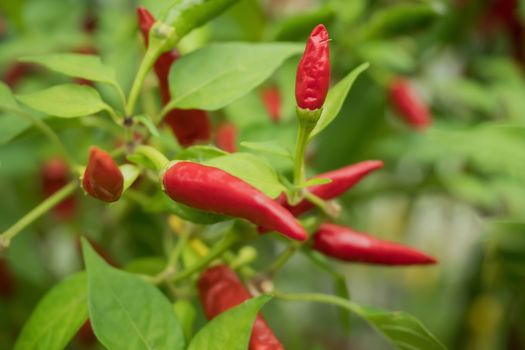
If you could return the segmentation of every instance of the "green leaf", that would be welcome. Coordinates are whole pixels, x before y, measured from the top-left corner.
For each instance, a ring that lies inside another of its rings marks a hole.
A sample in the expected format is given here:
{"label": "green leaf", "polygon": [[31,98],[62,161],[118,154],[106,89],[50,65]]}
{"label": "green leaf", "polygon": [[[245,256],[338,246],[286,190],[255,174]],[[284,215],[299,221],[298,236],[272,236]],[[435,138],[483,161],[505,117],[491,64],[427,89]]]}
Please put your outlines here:
{"label": "green leaf", "polygon": [[5,110],[18,110],[18,105],[9,87],[4,83],[0,81],[0,109]]}
{"label": "green leaf", "polygon": [[16,350],[36,350],[40,349],[45,350],[63,350],[69,342],[86,320],[88,315],[87,304],[87,276],[83,271],[65,279],[51,289],[40,301],[21,331],[14,348]]}
{"label": "green leaf", "polygon": [[9,142],[15,138],[31,126],[32,124],[16,115],[10,113],[8,114],[4,114],[0,113],[0,145],[4,144]]}
{"label": "green leaf", "polygon": [[192,340],[187,350],[245,350],[247,349],[253,325],[258,312],[263,305],[272,298],[268,296],[264,295],[259,297],[248,300],[221,314],[208,323],[205,327],[200,330]]}
{"label": "green leaf", "polygon": [[369,64],[367,63],[363,63],[348,74],[348,75],[329,90],[323,109],[321,116],[310,136],[311,139],[329,125],[337,116],[345,100],[347,95],[356,79],[362,72],[368,68]]}
{"label": "green leaf", "polygon": [[332,180],[328,178],[312,178],[299,185],[298,188],[306,188],[318,185],[321,185],[326,184],[332,182]]}
{"label": "green leaf", "polygon": [[39,64],[49,69],[68,76],[99,82],[106,83],[116,86],[118,86],[114,69],[103,64],[99,56],[83,54],[65,53],[60,54],[51,54],[40,56],[30,56],[22,57],[19,61]]}
{"label": "green leaf", "polygon": [[140,115],[133,118],[138,121],[140,124],[144,125],[153,136],[157,137],[160,135],[158,130],[154,123],[153,122],[148,116],[144,115]]}
{"label": "green leaf", "polygon": [[293,159],[291,152],[286,148],[280,145],[277,141],[257,142],[253,142],[243,141],[240,145],[249,149],[250,149],[271,154],[276,155],[290,159]]}
{"label": "green leaf", "polygon": [[178,320],[180,320],[185,336],[188,340],[192,337],[195,319],[196,319],[197,313],[194,307],[190,301],[181,299],[176,301],[173,305],[173,308]]}
{"label": "green leaf", "polygon": [[131,164],[124,164],[120,166],[119,167],[119,168],[124,178],[124,182],[123,191],[127,190],[135,181],[138,177],[140,175],[140,171],[139,168]]}
{"label": "green leaf", "polygon": [[228,153],[214,146],[198,145],[192,146],[184,149],[175,156],[175,159],[180,160],[191,160],[196,162],[200,162],[217,157],[223,156],[228,154]]}
{"label": "green leaf", "polygon": [[418,319],[404,312],[391,312],[365,307],[352,303],[352,310],[367,321],[378,331],[390,341],[397,349],[404,350],[424,349],[427,350],[441,350],[446,349],[444,345],[437,340],[422,324]]}
{"label": "green leaf", "polygon": [[111,267],[100,258],[84,238],[82,243],[85,262],[88,274],[88,293],[89,315],[93,329],[97,337],[105,347],[111,350],[118,349],[132,350],[137,349],[175,350],[184,349],[185,343],[181,327],[177,320],[170,303],[160,291],[137,276]]}
{"label": "green leaf", "polygon": [[164,21],[173,27],[176,31],[177,40],[178,39],[182,38],[192,30],[204,24],[208,21],[219,15],[229,7],[239,1],[237,0],[208,0],[204,1],[200,0],[176,0],[171,2],[168,8],[161,12]]}
{"label": "green leaf", "polygon": [[19,101],[36,110],[50,115],[67,118],[84,116],[94,114],[103,110],[108,110],[111,108],[104,103],[97,91],[91,87],[72,84],[63,84],[33,93],[16,96]]}
{"label": "green leaf", "polygon": [[310,12],[297,14],[287,18],[275,24],[272,29],[273,34],[271,36],[274,40],[281,41],[289,41],[303,39],[307,37],[315,26],[320,23],[327,25],[334,19],[335,15],[334,9],[329,4]]}
{"label": "green leaf", "polygon": [[252,154],[239,152],[215,158],[209,160],[203,163],[206,165],[216,167],[225,171],[245,181],[254,187],[260,190],[270,197],[275,198],[279,196],[285,189],[285,188],[280,182],[277,174],[265,160]]}
{"label": "green leaf", "polygon": [[301,53],[305,47],[301,44],[287,43],[271,43],[262,44],[240,43],[216,43],[207,46],[188,55],[184,56],[173,65],[169,77],[171,94],[176,97],[166,106],[165,111],[176,107],[186,109],[196,108],[208,110],[217,110],[233,102],[246,94],[264,81],[281,65],[284,60],[293,55]]}

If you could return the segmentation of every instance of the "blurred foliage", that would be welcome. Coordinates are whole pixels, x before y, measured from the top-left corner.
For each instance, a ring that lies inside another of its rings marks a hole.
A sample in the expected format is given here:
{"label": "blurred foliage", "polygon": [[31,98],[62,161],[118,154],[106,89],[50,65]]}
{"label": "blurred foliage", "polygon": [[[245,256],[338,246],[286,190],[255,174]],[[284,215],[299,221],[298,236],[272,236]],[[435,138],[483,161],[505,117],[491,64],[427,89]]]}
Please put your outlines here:
{"label": "blurred foliage", "polygon": [[[388,309],[402,309],[415,315],[450,349],[525,349],[525,80],[523,74],[525,59],[525,1],[498,0],[442,1],[364,0],[243,0],[221,16],[194,31],[178,44],[181,52],[187,53],[215,41],[304,41],[314,24],[325,22],[332,36],[332,81],[336,83],[362,62],[370,62],[370,68],[356,81],[337,118],[319,134],[309,151],[310,175],[367,159],[383,159],[386,167],[342,198],[342,221],[377,236],[411,244],[431,253],[441,261],[437,267],[405,269],[333,264],[346,279],[352,300]],[[14,278],[10,299],[0,297],[0,349],[9,349],[39,299],[53,284],[81,268],[78,235],[85,235],[102,246],[120,267],[127,263],[131,271],[156,271],[171,238],[164,215],[151,215],[157,208],[139,204],[145,199],[130,190],[125,199],[109,207],[78,195],[79,207],[74,218],[64,223],[49,214],[29,227],[0,259],[7,261]],[[0,74],[6,82],[20,71],[12,90],[18,95],[73,81],[37,66],[19,62],[18,58],[46,53],[96,51],[106,65],[114,68],[117,82],[128,92],[143,51],[133,10],[140,3],[155,11],[157,1],[107,0],[9,0],[0,2]],[[240,150],[265,146],[260,143],[272,141],[273,149],[265,147],[264,158],[282,174],[289,174],[293,163],[281,155],[293,147],[295,127],[293,86],[297,56],[288,59],[267,82],[228,106],[212,113],[214,126],[227,119],[238,126]],[[42,163],[58,151],[31,123],[10,112],[0,113],[0,227],[4,230],[43,199],[39,173]],[[390,346],[352,315],[350,329],[342,326],[336,309],[316,304],[270,303],[263,311],[279,338],[291,349],[386,349]],[[56,131],[75,161],[85,165],[90,144],[96,144],[112,150],[118,141],[107,116],[66,119],[36,114]],[[434,123],[428,130],[416,131],[399,119],[387,96],[388,81],[396,76],[407,76],[431,107]],[[339,289],[325,270],[299,254],[275,278],[280,290],[311,290],[332,293]],[[276,86],[281,90],[282,106],[280,123],[272,123],[260,99],[261,88]],[[254,268],[266,266],[284,246],[266,236],[255,243],[258,253]],[[116,107],[120,97],[110,85],[94,84],[108,103]],[[178,147],[165,129],[157,141],[174,152]],[[146,93],[142,105],[159,103]],[[148,79],[145,86],[154,91],[155,79]],[[84,348],[77,338],[69,348]],[[152,185],[145,180],[138,185],[145,189]],[[181,216],[184,209],[171,208]],[[199,156],[213,158],[204,151]]]}

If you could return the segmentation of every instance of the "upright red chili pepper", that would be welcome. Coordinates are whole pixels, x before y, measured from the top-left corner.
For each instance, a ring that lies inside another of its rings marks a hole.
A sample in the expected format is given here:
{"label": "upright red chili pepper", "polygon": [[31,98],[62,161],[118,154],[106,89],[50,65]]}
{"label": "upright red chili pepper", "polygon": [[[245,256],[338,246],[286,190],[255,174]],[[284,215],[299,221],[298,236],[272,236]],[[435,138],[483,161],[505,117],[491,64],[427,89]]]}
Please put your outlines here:
{"label": "upright red chili pepper", "polygon": [[[43,193],[46,198],[58,191],[68,183],[71,179],[71,175],[67,163],[61,158],[52,158],[44,163],[41,169],[42,188]],[[53,214],[59,219],[63,220],[70,219],[74,215],[76,207],[76,203],[74,195],[71,195],[56,205],[53,209]]]}
{"label": "upright red chili pepper", "polygon": [[366,234],[357,232],[349,228],[332,224],[326,223],[321,225],[313,237],[314,243],[313,248],[331,257],[348,262],[360,262],[373,264],[392,265],[412,265],[435,264],[435,259],[415,249],[391,242],[378,239]]}
{"label": "upright red chili pepper", "polygon": [[329,35],[324,25],[318,24],[311,33],[306,45],[305,51],[299,64],[296,76],[296,86],[295,90],[296,102],[299,108],[313,110],[320,109],[323,105],[328,91],[330,75]]}
{"label": "upright red chili pepper", "polygon": [[225,122],[220,125],[217,129],[216,134],[216,145],[221,149],[228,152],[232,153],[236,152],[237,148],[237,130],[234,124],[230,122]]}
{"label": "upright red chili pepper", "polygon": [[118,200],[122,194],[124,178],[121,172],[117,165],[109,154],[95,147],[92,147],[90,153],[88,164],[84,173],[82,184],[85,191],[93,197],[106,202],[113,202]]}
{"label": "upright red chili pepper", "polygon": [[169,197],[176,201],[198,209],[224,215],[243,218],[255,224],[277,231],[290,238],[300,240],[306,240],[307,234],[304,229],[289,211],[257,189],[240,179],[220,169],[186,161],[180,161],[171,166],[164,175],[163,180],[164,188]]}
{"label": "upright red chili pepper", "polygon": [[[183,146],[189,146],[200,141],[205,141],[210,139],[211,135],[211,126],[207,112],[202,110],[194,109],[187,110],[177,109],[173,109],[166,114],[164,121],[171,129],[177,138],[178,142]],[[181,56],[175,48],[160,55],[154,64],[154,68],[159,84],[159,88],[163,105],[165,105],[171,100],[168,77],[172,64]],[[149,32],[156,20],[153,16],[145,7],[139,7],[137,11],[140,27],[146,46],[148,46],[149,38]]]}
{"label": "upright red chili pepper", "polygon": [[14,293],[14,281],[12,276],[9,270],[8,265],[6,260],[0,257],[0,298],[9,299]]}
{"label": "upright red chili pepper", "polygon": [[[361,162],[332,171],[317,175],[315,178],[323,178],[332,180],[330,183],[322,184],[309,187],[308,191],[322,199],[327,200],[333,199],[340,196],[350,189],[366,176],[372,172],[383,167],[383,161],[371,160]],[[292,206],[287,203],[285,196],[281,196],[279,200],[283,205],[286,208],[296,217],[315,207],[311,202],[305,199],[296,205]]]}
{"label": "upright red chili pepper", "polygon": [[[199,297],[205,313],[206,317],[210,320],[231,308],[253,297],[250,294],[246,289],[233,270],[225,265],[218,265],[207,270],[202,274],[198,282]],[[275,336],[262,316],[258,315],[254,323],[249,344],[249,350],[284,350],[283,346]]]}
{"label": "upright red chili pepper", "polygon": [[279,122],[281,115],[281,95],[279,89],[274,86],[269,88],[262,90],[261,95],[263,102],[268,113],[272,121],[276,123]]}
{"label": "upright red chili pepper", "polygon": [[429,110],[427,106],[414,91],[409,81],[403,78],[396,78],[389,84],[389,95],[391,103],[403,119],[410,125],[418,129],[423,129],[427,127],[432,123],[432,119]]}

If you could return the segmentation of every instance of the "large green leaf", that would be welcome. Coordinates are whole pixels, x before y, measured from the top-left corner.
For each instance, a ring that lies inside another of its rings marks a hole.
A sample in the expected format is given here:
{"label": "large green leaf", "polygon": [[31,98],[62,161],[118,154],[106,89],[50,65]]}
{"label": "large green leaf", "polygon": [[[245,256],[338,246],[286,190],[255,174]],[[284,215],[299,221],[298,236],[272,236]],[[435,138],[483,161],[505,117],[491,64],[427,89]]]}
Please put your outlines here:
{"label": "large green leaf", "polygon": [[82,325],[87,319],[87,277],[85,273],[81,272],[67,278],[51,289],[42,299],[34,310],[21,332],[14,347],[15,350],[36,350],[40,349],[45,350],[60,350],[65,348],[68,343]]}
{"label": "large green leaf", "polygon": [[63,84],[33,93],[16,96],[19,101],[36,110],[54,116],[63,117],[67,118],[84,116],[94,114],[103,110],[109,110],[110,108],[101,98],[98,92],[92,87],[72,84]]}
{"label": "large green leaf", "polygon": [[263,305],[272,298],[268,296],[261,296],[249,300],[221,314],[208,323],[205,327],[198,332],[189,345],[188,350],[246,350],[248,345],[249,340],[253,324],[259,310]]}
{"label": "large green leaf", "polygon": [[107,264],[96,254],[87,241],[83,240],[83,247],[84,257],[88,274],[88,299],[90,320],[95,334],[105,347],[111,350],[116,349],[132,350],[137,349],[175,350],[184,349],[185,343],[181,327],[173,311],[170,303],[159,290],[135,275],[115,269]]}
{"label": "large green leaf", "polygon": [[337,116],[354,82],[361,73],[368,68],[369,64],[367,63],[363,63],[352,71],[344,78],[329,90],[323,109],[321,116],[310,137],[314,136],[320,132],[330,124]]}
{"label": "large green leaf", "polygon": [[18,109],[18,106],[16,101],[13,96],[11,91],[8,86],[4,83],[0,81],[0,110],[14,110]]}
{"label": "large green leaf", "polygon": [[212,44],[183,57],[173,65],[169,76],[171,93],[173,97],[165,110],[177,107],[185,109],[198,108],[208,110],[217,110],[233,102],[244,95],[267,79],[282,63],[286,59],[291,56],[302,52],[304,48],[303,44],[282,43],[252,44],[248,43],[218,43]]}
{"label": "large green leaf", "polygon": [[446,349],[444,345],[437,340],[423,325],[421,322],[411,315],[403,312],[392,312],[374,309],[357,305],[352,302],[352,311],[368,321],[371,325],[391,342],[397,349],[404,350],[424,349],[427,350],[441,350]]}
{"label": "large green leaf", "polygon": [[249,153],[245,153],[239,152],[211,159],[203,163],[205,164],[216,167],[242,179],[254,187],[259,189],[271,198],[275,198],[279,196],[281,192],[285,191],[285,187],[280,182],[277,174],[269,164],[264,159]]}
{"label": "large green leaf", "polygon": [[93,81],[106,83],[117,86],[115,71],[102,63],[99,56],[82,54],[66,53],[60,54],[51,54],[39,56],[30,56],[19,59],[24,62],[28,62],[42,65],[51,70],[73,77],[81,78]]}

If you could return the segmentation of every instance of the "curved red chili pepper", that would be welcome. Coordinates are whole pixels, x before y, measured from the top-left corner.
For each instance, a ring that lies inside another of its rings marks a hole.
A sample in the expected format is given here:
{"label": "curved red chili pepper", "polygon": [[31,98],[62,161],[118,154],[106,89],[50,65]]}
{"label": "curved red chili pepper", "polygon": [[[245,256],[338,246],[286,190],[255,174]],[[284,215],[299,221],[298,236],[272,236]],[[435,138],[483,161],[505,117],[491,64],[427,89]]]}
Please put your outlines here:
{"label": "curved red chili pepper", "polygon": [[[332,171],[317,175],[315,178],[323,178],[332,180],[330,183],[322,184],[309,187],[308,191],[322,199],[327,200],[337,198],[354,186],[362,179],[370,173],[383,167],[383,161],[371,160],[361,162]],[[315,207],[311,202],[305,199],[293,207],[287,203],[285,196],[281,196],[279,200],[283,205],[286,208],[296,217]]]}
{"label": "curved red chili pepper", "polygon": [[[171,129],[180,144],[185,147],[201,141],[209,140],[211,136],[211,126],[207,112],[202,110],[194,109],[187,110],[179,109],[173,109],[165,115],[164,121]],[[159,88],[163,105],[165,105],[171,100],[168,77],[172,65],[180,56],[179,52],[175,49],[173,49],[160,55],[154,64],[154,68],[159,84]],[[148,46],[149,38],[149,31],[155,22],[153,15],[145,8],[141,6],[137,10],[139,20],[139,24],[146,46]]]}
{"label": "curved red chili pepper", "polygon": [[96,147],[92,147],[90,153],[88,164],[85,170],[82,183],[85,191],[93,197],[106,202],[113,202],[118,200],[122,194],[124,181],[122,173],[110,155]]}
{"label": "curved red chili pepper", "polygon": [[237,149],[236,141],[237,143],[237,130],[234,124],[230,122],[225,122],[220,125],[217,129],[216,134],[216,145],[221,149],[227,152],[234,153]]}
{"label": "curved red chili pepper", "polygon": [[163,180],[164,188],[169,197],[173,200],[201,210],[234,217],[243,218],[253,223],[281,233],[290,238],[300,240],[307,240],[307,234],[305,230],[289,211],[257,189],[240,179],[220,169],[191,162],[181,161],[171,166],[164,175]]}
{"label": "curved red chili pepper", "polygon": [[[53,158],[46,161],[41,168],[42,187],[43,193],[46,198],[58,191],[68,183],[71,179],[71,175],[67,163],[61,158]],[[59,203],[53,208],[53,213],[58,219],[65,220],[73,217],[76,207],[76,203],[74,195],[69,196]]]}
{"label": "curved red chili pepper", "polygon": [[318,109],[323,106],[328,91],[330,76],[330,67],[329,38],[328,33],[324,25],[320,24],[312,31],[307,42],[305,50],[297,69],[295,95],[297,104],[300,108],[312,110]]}
{"label": "curved red chili pepper", "polygon": [[410,125],[418,129],[424,129],[432,124],[432,119],[428,107],[413,90],[409,81],[403,78],[397,78],[392,81],[389,86],[389,95],[391,103],[403,119]]}
{"label": "curved red chili pepper", "polygon": [[314,243],[313,248],[323,253],[328,256],[344,261],[351,262],[360,262],[372,264],[391,265],[412,265],[435,264],[435,259],[415,249],[395,243],[375,238],[367,234],[357,232],[349,228],[333,224],[325,223],[319,227],[318,231],[313,236]]}
{"label": "curved red chili pepper", "polygon": [[8,265],[6,260],[0,257],[0,298],[9,299],[14,293],[14,280],[9,270]]}
{"label": "curved red chili pepper", "polygon": [[279,122],[281,114],[281,96],[280,92],[278,88],[274,86],[266,89],[262,90],[261,95],[263,102],[268,113],[272,121],[276,123]]}
{"label": "curved red chili pepper", "polygon": [[[200,300],[204,310],[206,317],[210,320],[229,309],[253,297],[250,294],[246,289],[233,270],[225,265],[218,265],[207,270],[202,274],[198,282],[198,288]],[[249,350],[284,350],[283,346],[275,336],[262,316],[258,315],[254,323],[249,345]]]}

